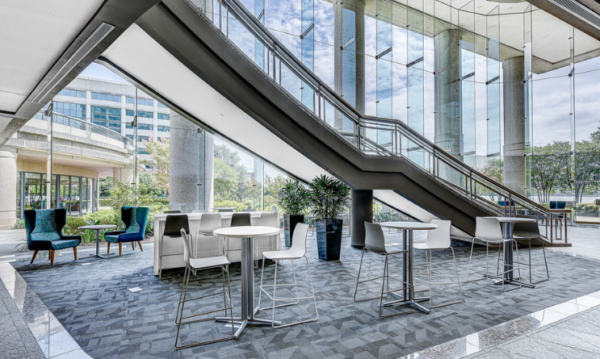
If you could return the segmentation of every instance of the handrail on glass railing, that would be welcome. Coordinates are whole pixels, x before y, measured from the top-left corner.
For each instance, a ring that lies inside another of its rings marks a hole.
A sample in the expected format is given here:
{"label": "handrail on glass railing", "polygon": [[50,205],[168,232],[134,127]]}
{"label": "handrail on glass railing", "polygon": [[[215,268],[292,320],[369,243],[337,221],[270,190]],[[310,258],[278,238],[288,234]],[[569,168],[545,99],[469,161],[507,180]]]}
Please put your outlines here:
{"label": "handrail on glass railing", "polygon": [[[557,211],[549,209],[510,189],[481,173],[445,151],[403,122],[398,120],[363,115],[334,91],[318,77],[261,24],[259,20],[237,0],[220,0],[221,4],[226,7],[226,15],[219,20],[219,25],[213,24],[218,30],[227,29],[230,15],[242,24],[267,50],[262,64],[256,64],[275,83],[294,96],[301,105],[307,107],[315,116],[335,129],[338,134],[361,152],[370,155],[382,155],[408,158],[419,168],[430,175],[437,181],[490,213],[513,216],[517,215],[516,204],[550,221]],[[307,105],[282,84],[282,65],[302,82],[301,88],[308,86],[313,92],[311,105]],[[202,8],[197,6],[190,0],[184,0],[187,4],[210,23],[211,20]],[[460,185],[442,176],[440,165],[457,173],[452,173],[453,179],[459,181]],[[385,134],[385,143],[380,143],[369,136],[372,132]],[[423,165],[416,163],[410,156],[422,152]],[[478,190],[488,191],[492,196],[492,201],[477,194]],[[505,201],[503,206],[492,202],[495,196]],[[328,112],[328,105],[333,111],[334,125],[331,125],[331,111]],[[240,45],[235,43],[234,39],[228,39],[241,50]],[[228,32],[223,30],[225,37],[229,36]],[[222,18],[227,22],[222,25]],[[344,124],[345,119],[351,122]]]}
{"label": "handrail on glass railing", "polygon": [[[60,113],[54,112],[53,123],[59,124],[85,131],[89,133],[94,133],[102,135],[108,138],[111,138],[123,143],[126,149],[133,151],[134,145],[133,140],[116,131],[110,129],[87,121],[83,119],[67,115]],[[49,117],[44,114],[43,111],[39,111],[39,119],[46,121]]]}

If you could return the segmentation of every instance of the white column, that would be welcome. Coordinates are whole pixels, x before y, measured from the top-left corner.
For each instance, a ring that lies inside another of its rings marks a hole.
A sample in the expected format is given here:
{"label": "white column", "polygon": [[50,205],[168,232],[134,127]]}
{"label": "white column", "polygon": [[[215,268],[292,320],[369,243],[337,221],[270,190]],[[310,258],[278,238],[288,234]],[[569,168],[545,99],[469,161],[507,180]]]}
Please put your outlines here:
{"label": "white column", "polygon": [[17,154],[11,151],[5,150],[0,151],[0,187],[2,190],[2,194],[0,197],[0,230],[11,229],[13,224],[17,221],[16,215],[17,171]]}

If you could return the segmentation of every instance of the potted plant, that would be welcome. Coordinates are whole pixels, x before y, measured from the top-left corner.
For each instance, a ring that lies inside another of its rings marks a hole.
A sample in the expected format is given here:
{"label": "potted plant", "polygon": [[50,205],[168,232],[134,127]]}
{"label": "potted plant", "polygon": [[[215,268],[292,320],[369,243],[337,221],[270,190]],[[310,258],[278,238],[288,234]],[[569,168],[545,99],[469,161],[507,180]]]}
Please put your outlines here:
{"label": "potted plant", "polygon": [[311,201],[314,214],[317,219],[316,224],[317,239],[319,259],[327,261],[339,260],[340,256],[342,236],[343,220],[337,218],[339,213],[348,206],[351,191],[350,187],[340,181],[324,175],[313,178],[312,182]]}
{"label": "potted plant", "polygon": [[278,204],[284,209],[284,223],[285,245],[291,248],[294,229],[298,223],[304,223],[304,213],[308,205],[310,193],[306,187],[301,184],[298,180],[287,180],[283,187],[279,192],[278,197]]}

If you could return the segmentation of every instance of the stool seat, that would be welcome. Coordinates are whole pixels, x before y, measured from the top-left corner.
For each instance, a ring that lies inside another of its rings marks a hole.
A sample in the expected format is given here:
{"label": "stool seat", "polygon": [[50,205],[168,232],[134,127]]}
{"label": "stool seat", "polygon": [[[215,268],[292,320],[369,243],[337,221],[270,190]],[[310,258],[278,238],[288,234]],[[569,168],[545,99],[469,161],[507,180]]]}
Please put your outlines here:
{"label": "stool seat", "polygon": [[215,267],[229,265],[230,261],[224,256],[217,256],[213,257],[195,258],[190,258],[190,267],[193,269],[202,269]]}

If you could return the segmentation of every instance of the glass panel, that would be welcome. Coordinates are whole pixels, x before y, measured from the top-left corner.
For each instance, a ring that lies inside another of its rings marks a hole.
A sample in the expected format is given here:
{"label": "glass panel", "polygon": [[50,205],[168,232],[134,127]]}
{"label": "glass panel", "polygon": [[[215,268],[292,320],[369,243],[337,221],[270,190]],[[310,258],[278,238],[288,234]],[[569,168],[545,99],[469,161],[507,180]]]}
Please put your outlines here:
{"label": "glass panel", "polygon": [[391,23],[392,13],[392,8],[389,2],[388,1],[377,1],[377,20],[376,25],[377,37],[376,42],[377,46],[376,50],[377,68],[377,116],[384,118],[392,118],[392,27]]}
{"label": "glass panel", "polygon": [[22,201],[21,180],[22,172],[17,172],[17,182],[16,180],[17,185],[16,200],[17,200],[16,205],[16,218],[19,219],[21,218],[21,207]]}
{"label": "glass panel", "polygon": [[80,177],[71,177],[71,192],[70,207],[71,215],[75,215],[79,214],[80,206]]}
{"label": "glass panel", "polygon": [[70,177],[68,176],[59,176],[59,181],[60,185],[59,186],[60,190],[59,195],[59,199],[60,203],[59,204],[59,208],[66,208],[68,212],[70,208],[69,206],[70,196]]}
{"label": "glass panel", "polygon": [[35,173],[25,173],[24,184],[24,210],[38,209],[42,209],[42,189],[41,174]]}
{"label": "glass panel", "polygon": [[[423,74],[424,64],[424,15],[421,11],[423,8],[423,1],[414,1],[415,9],[407,9],[408,32],[407,35],[407,67],[407,90],[408,97],[407,116],[407,121],[408,125],[420,134],[423,134],[424,106],[424,78]],[[408,157],[415,163],[420,166],[424,166],[424,153],[414,144],[409,142],[407,145]]]}
{"label": "glass panel", "polygon": [[341,68],[342,78],[341,95],[351,106],[356,106],[356,50],[355,31],[356,23],[355,14],[352,1],[348,3],[352,3],[352,9],[348,8],[351,5],[345,3],[342,9],[342,22],[341,43],[342,49],[341,53],[342,59],[342,70]]}
{"label": "glass panel", "polygon": [[488,14],[486,28],[488,38],[487,55],[487,79],[486,81],[487,87],[487,156],[495,156],[500,154],[500,60],[500,46],[499,7],[497,7]]}

